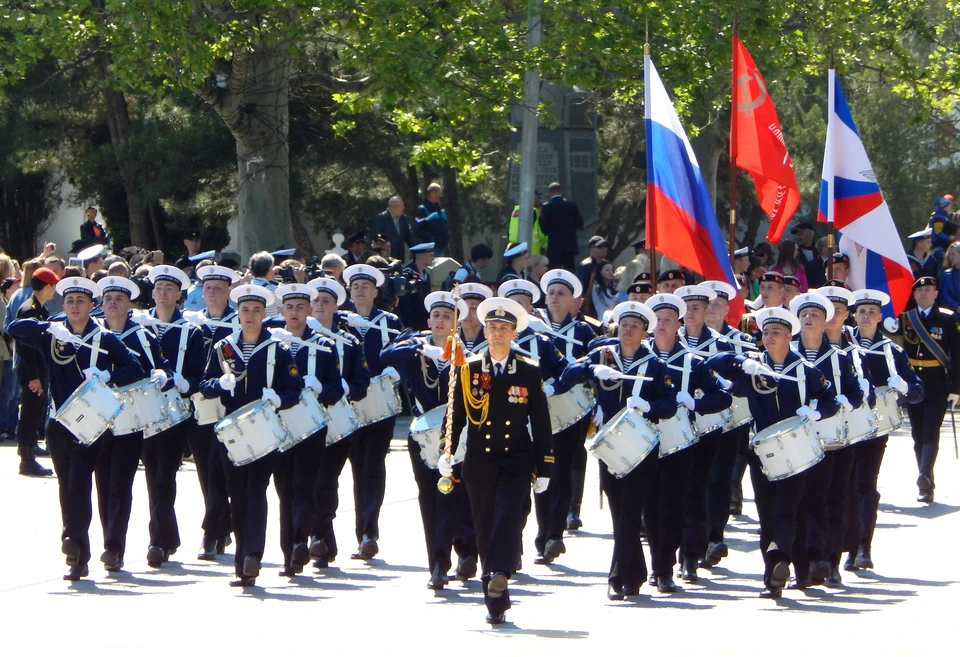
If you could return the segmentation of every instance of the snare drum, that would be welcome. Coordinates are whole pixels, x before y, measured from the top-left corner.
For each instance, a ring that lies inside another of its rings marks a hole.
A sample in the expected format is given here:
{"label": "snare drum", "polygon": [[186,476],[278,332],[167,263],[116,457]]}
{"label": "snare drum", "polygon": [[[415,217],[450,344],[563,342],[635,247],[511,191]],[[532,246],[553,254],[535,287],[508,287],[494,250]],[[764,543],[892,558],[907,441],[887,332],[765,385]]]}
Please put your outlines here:
{"label": "snare drum", "polygon": [[632,471],[658,447],[660,431],[644,418],[640,412],[634,409],[624,409],[603,426],[589,443],[586,448],[597,458],[603,462],[614,477],[623,478]]}
{"label": "snare drum", "polygon": [[684,406],[680,405],[675,415],[668,419],[659,421],[657,426],[660,432],[660,449],[659,458],[663,458],[696,444],[699,440],[699,436],[696,432],[689,418],[689,412]]}
{"label": "snare drum", "polygon": [[820,462],[824,457],[823,448],[811,422],[798,417],[791,417],[776,423],[751,437],[750,445],[760,459],[762,471],[769,481],[777,481],[802,473]]}
{"label": "snare drum", "polygon": [[716,430],[725,427],[730,417],[730,413],[729,409],[725,409],[717,413],[702,415],[696,412],[693,426],[698,436],[703,436]]}
{"label": "snare drum", "polygon": [[724,426],[724,432],[729,432],[752,421],[752,415],[750,411],[748,402],[745,397],[732,396],[732,403],[728,410],[729,417]]}
{"label": "snare drum", "polygon": [[886,435],[902,426],[904,421],[902,411],[898,404],[899,394],[896,389],[885,386],[875,388],[876,402],[875,410],[877,421],[877,435],[881,436]]}
{"label": "snare drum", "polygon": [[399,393],[398,387],[389,376],[381,375],[372,378],[367,393],[363,400],[350,403],[353,408],[360,426],[368,426],[399,414],[403,408]]}
{"label": "snare drum", "polygon": [[592,410],[596,403],[593,390],[586,385],[578,384],[565,393],[548,398],[548,403],[553,434],[556,434],[572,426],[584,417]]}
{"label": "snare drum", "polygon": [[115,390],[96,378],[91,378],[85,382],[70,395],[56,412],[53,417],[73,434],[79,443],[90,446],[107,430],[123,408],[123,402],[117,394]]}
{"label": "snare drum", "polygon": [[197,392],[189,398],[193,402],[194,414],[198,424],[202,426],[216,423],[223,419],[226,413],[223,405],[217,397],[207,399],[203,397],[202,393]]}
{"label": "snare drum", "polygon": [[326,444],[328,446],[332,445],[346,437],[360,427],[360,425],[354,412],[353,408],[344,394],[336,404],[325,409],[328,416]]}
{"label": "snare drum", "polygon": [[[446,406],[442,405],[432,409],[414,419],[410,427],[410,435],[420,448],[419,454],[425,465],[431,469],[437,469],[440,455],[440,443],[442,436],[441,432],[446,412]],[[466,443],[466,427],[464,427],[457,449],[450,461],[454,464],[462,462],[465,453]]]}
{"label": "snare drum", "polygon": [[164,405],[165,415],[160,422],[150,427],[144,428],[144,437],[148,438],[156,435],[179,424],[187,419],[191,416],[190,406],[187,402],[175,388],[170,389],[161,393],[162,401]]}
{"label": "snare drum", "polygon": [[279,411],[279,416],[290,438],[279,445],[279,450],[283,453],[323,429],[329,421],[329,417],[313,390],[309,388],[304,388],[297,405],[287,409]]}
{"label": "snare drum", "polygon": [[229,460],[236,466],[246,465],[274,451],[285,441],[290,439],[273,405],[266,401],[254,401],[228,415],[214,426],[218,440],[226,446]]}
{"label": "snare drum", "polygon": [[833,451],[845,447],[849,444],[847,434],[846,413],[842,407],[832,417],[819,420],[813,423],[813,427],[820,441],[824,451]]}
{"label": "snare drum", "polygon": [[845,418],[847,427],[847,444],[852,445],[870,439],[877,437],[877,428],[878,424],[876,415],[873,409],[871,409],[865,400],[860,407],[853,410],[845,414]]}
{"label": "snare drum", "polygon": [[123,409],[114,421],[112,429],[115,435],[124,435],[146,430],[162,423],[167,413],[166,405],[161,392],[161,387],[157,379],[145,379],[135,383],[119,388],[118,393],[124,404]]}

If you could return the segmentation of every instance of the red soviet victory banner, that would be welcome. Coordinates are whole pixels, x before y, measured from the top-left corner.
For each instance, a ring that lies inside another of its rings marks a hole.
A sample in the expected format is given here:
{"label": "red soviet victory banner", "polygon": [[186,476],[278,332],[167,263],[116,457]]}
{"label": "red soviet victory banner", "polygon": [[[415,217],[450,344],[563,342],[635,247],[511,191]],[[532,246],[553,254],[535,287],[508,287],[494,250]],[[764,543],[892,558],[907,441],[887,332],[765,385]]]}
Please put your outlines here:
{"label": "red soviet victory banner", "polygon": [[734,34],[733,89],[733,110],[731,125],[731,160],[740,168],[749,172],[753,178],[760,205],[771,221],[766,240],[774,244],[782,238],[785,227],[800,204],[800,194],[795,175],[773,102],[768,93],[763,79],[750,55],[738,37]]}

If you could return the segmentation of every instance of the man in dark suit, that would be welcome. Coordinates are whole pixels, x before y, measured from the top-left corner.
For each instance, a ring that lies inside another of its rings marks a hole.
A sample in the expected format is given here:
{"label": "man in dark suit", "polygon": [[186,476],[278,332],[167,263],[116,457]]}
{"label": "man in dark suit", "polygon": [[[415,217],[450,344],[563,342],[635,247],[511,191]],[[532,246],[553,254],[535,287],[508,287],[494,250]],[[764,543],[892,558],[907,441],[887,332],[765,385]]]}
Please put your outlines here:
{"label": "man in dark suit", "polygon": [[548,237],[547,254],[552,267],[565,269],[571,272],[575,272],[575,262],[578,252],[577,230],[583,227],[583,219],[575,203],[564,199],[560,183],[554,182],[548,186],[549,200],[542,206],[540,222],[540,229]]}
{"label": "man in dark suit", "polygon": [[96,244],[107,244],[108,242],[104,227],[95,220],[99,212],[95,206],[89,206],[85,212],[85,222],[79,227],[80,239],[72,243],[72,251],[77,252],[86,247]]}
{"label": "man in dark suit", "polygon": [[390,244],[390,255],[402,261],[404,260],[404,246],[414,246],[416,242],[407,217],[404,213],[404,202],[398,195],[389,199],[387,209],[371,219],[368,232],[372,235],[383,235]]}

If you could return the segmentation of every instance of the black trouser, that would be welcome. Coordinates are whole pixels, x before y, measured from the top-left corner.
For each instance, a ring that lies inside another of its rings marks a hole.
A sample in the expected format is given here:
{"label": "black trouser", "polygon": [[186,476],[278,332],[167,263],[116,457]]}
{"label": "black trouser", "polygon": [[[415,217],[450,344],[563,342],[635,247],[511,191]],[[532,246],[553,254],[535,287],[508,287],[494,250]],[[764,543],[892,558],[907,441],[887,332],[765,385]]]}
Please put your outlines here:
{"label": "black trouser", "polygon": [[238,577],[243,577],[243,562],[246,556],[254,556],[262,560],[264,550],[268,508],[267,497],[267,490],[277,454],[273,452],[250,463],[242,466],[234,466],[229,460],[225,446],[217,440],[218,449],[226,477],[226,482],[230,505],[231,522],[235,540],[235,569]]}
{"label": "black trouser", "polygon": [[698,443],[684,451],[692,451],[692,461],[688,478],[685,502],[681,553],[685,557],[690,554],[698,561],[705,557],[708,540],[707,509],[706,494],[715,460],[723,441],[730,437],[718,429],[700,437]]}
{"label": "black trouser", "polygon": [[188,425],[196,421],[191,417],[181,423],[143,441],[143,446],[141,455],[146,479],[150,513],[149,529],[150,545],[157,546],[169,551],[179,548],[181,542],[175,508],[177,492],[176,476],[180,468],[189,430]]}
{"label": "black trouser", "polygon": [[615,478],[603,463],[599,463],[601,488],[607,497],[613,524],[614,537],[613,554],[608,579],[611,584],[637,589],[646,581],[648,572],[640,538],[644,505],[656,480],[658,464],[658,450],[651,453],[623,478]]}
{"label": "black trouser", "polygon": [[906,405],[906,409],[911,425],[911,431],[914,443],[914,450],[920,476],[925,475],[931,482],[930,490],[934,490],[934,468],[939,449],[940,431],[947,408],[947,382],[942,368],[924,368],[916,372],[924,384],[924,397],[922,403]]}
{"label": "black trouser", "polygon": [[835,566],[839,565],[847,523],[847,510],[850,505],[856,506],[854,497],[849,494],[850,481],[855,462],[856,450],[856,445],[852,445],[832,452],[833,464],[833,471],[827,493],[827,511],[829,531],[826,559]]}
{"label": "black trouser", "polygon": [[830,528],[827,503],[830,486],[834,476],[835,451],[827,451],[821,461],[806,471],[804,487],[797,513],[797,529],[792,553],[795,573],[798,580],[807,578],[811,564],[824,560],[830,549]]}
{"label": "black trouser", "polygon": [[575,262],[577,253],[551,254],[548,251],[548,256],[551,268],[557,268],[564,269],[572,273],[575,273]]}
{"label": "black trouser", "polygon": [[455,485],[452,492],[445,494],[439,492],[437,485],[440,475],[438,470],[428,468],[420,457],[420,445],[408,436],[408,450],[415,480],[418,487],[418,501],[424,530],[424,534],[429,570],[433,571],[434,565],[438,564],[443,572],[447,572],[451,566],[451,547],[462,558],[478,555],[475,533],[473,527],[467,489],[464,484]]}
{"label": "black trouser", "polygon": [[535,543],[538,553],[542,553],[547,540],[562,539],[573,494],[573,473],[577,452],[583,449],[586,432],[590,419],[589,415],[571,426],[553,436],[553,442],[555,462],[553,472],[548,490],[534,497],[538,529]]}
{"label": "black trouser", "polygon": [[284,568],[292,567],[293,546],[297,543],[306,543],[317,521],[317,478],[324,453],[327,431],[325,427],[318,432],[286,451],[276,455],[274,465],[274,484],[279,500],[280,543],[284,558]]}
{"label": "black trouser", "polygon": [[92,477],[103,443],[103,438],[88,446],[78,443],[71,432],[58,422],[52,419],[47,422],[46,433],[47,444],[58,480],[59,496],[62,520],[62,539],[70,538],[78,542],[81,548],[79,559],[80,565],[89,562],[91,554],[89,536],[89,530],[92,517]]}
{"label": "black trouser", "polygon": [[231,513],[227,491],[225,467],[221,454],[220,444],[215,435],[214,424],[198,425],[195,420],[184,424],[187,442],[193,457],[204,502],[204,514],[201,526],[205,536],[220,539],[228,536],[231,530]]}
{"label": "black trouser", "polygon": [[749,437],[749,424],[723,434],[709,476],[706,492],[707,538],[708,542],[723,542],[725,528],[728,523],[734,470],[737,459],[747,448]]}
{"label": "black trouser", "polygon": [[876,526],[880,497],[877,486],[878,477],[887,443],[888,436],[882,436],[877,438],[857,443],[854,447],[856,451],[847,513],[848,524],[844,543],[845,551],[855,554],[860,547],[870,548]]}
{"label": "black trouser", "polygon": [[323,540],[328,550],[328,560],[333,561],[338,553],[337,543],[333,527],[333,523],[339,504],[339,478],[343,468],[351,452],[352,441],[356,439],[356,432],[325,448],[316,480],[317,500],[317,518],[312,532],[315,537]]}
{"label": "black trouser", "polygon": [[356,431],[351,442],[350,460],[354,479],[355,517],[355,529],[358,545],[364,538],[379,539],[379,514],[384,499],[386,474],[385,461],[393,434],[396,420],[395,416],[361,428]]}
{"label": "black trouser", "polygon": [[520,554],[525,505],[524,500],[529,494],[533,474],[528,471],[512,472],[498,463],[478,454],[468,454],[463,465],[463,481],[467,489],[482,571],[482,583],[485,603],[490,614],[501,614],[511,607],[509,595],[506,591],[498,599],[487,596],[488,584],[493,573],[502,572],[508,576],[513,573]]}
{"label": "black trouser", "polygon": [[104,548],[117,551],[122,562],[125,551],[125,544],[133,497],[132,488],[139,463],[143,444],[143,433],[138,432],[116,436],[108,430],[98,441],[103,444],[95,468],[95,477],[98,496],[98,508],[104,536]]}
{"label": "black trouser", "polygon": [[651,571],[658,577],[672,575],[673,568],[677,562],[677,552],[683,536],[683,514],[688,477],[694,460],[694,454],[691,447],[679,451],[659,459],[655,481],[644,504],[643,513],[647,537],[651,553]]}
{"label": "black trouser", "polygon": [[38,395],[29,389],[26,383],[20,386],[20,411],[16,431],[18,446],[18,453],[22,462],[34,461],[34,450],[37,446],[38,436],[46,419],[48,403],[47,388],[47,381],[41,378],[42,394]]}
{"label": "black trouser", "polygon": [[750,467],[750,473],[760,524],[760,549],[765,563],[764,576],[764,584],[769,587],[773,568],[778,562],[792,562],[792,551],[797,529],[797,511],[804,488],[805,472],[777,481],[769,481],[761,470],[761,462],[751,448],[746,453],[746,461]]}

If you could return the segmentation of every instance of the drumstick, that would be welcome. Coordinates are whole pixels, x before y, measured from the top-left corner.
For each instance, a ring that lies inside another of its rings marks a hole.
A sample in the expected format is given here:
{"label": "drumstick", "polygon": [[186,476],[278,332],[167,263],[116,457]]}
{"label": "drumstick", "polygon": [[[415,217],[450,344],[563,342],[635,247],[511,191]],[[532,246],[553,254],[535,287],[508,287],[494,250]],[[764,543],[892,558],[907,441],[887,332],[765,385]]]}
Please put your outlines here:
{"label": "drumstick", "polygon": [[82,346],[92,350],[96,349],[97,352],[102,354],[109,355],[109,352],[101,348],[95,348],[92,344],[88,343],[76,338],[69,338],[65,340],[60,341],[68,343],[78,346]]}
{"label": "drumstick", "polygon": [[630,375],[622,374],[615,378],[620,379],[628,380],[645,381],[651,381],[655,379],[649,377],[634,375]]}
{"label": "drumstick", "polygon": [[[358,323],[369,328],[384,330],[378,323],[368,321],[354,313],[348,313],[348,323],[351,321]],[[396,334],[400,334],[401,331],[389,328],[384,329],[389,333]]]}
{"label": "drumstick", "polygon": [[[221,368],[224,374],[233,376],[232,370],[228,364],[221,358]],[[234,389],[231,389],[230,392],[231,397],[235,396],[234,395]]]}
{"label": "drumstick", "polygon": [[552,330],[550,327],[540,332],[542,332],[551,335],[555,337],[560,338],[577,345],[583,346],[583,342],[571,337],[557,331]]}
{"label": "drumstick", "polygon": [[[275,337],[279,341],[287,341],[295,343],[312,350],[320,351],[330,353],[331,351],[328,347],[312,342],[306,341],[292,336],[283,338]],[[270,335],[273,335],[272,330]]]}

